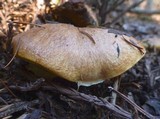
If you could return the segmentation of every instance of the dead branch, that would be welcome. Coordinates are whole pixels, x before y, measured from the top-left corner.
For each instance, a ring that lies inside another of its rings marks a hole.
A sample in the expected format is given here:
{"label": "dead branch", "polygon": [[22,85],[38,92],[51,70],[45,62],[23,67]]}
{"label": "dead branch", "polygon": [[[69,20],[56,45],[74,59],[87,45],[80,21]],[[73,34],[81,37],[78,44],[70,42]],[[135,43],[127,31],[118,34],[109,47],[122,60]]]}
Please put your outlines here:
{"label": "dead branch", "polygon": [[10,104],[11,105],[7,105],[1,108],[0,109],[0,118],[2,118],[10,115],[18,111],[24,110],[28,108],[26,107],[32,106],[39,103],[39,100],[34,100],[30,102],[23,102],[23,101]]}
{"label": "dead branch", "polygon": [[57,92],[67,96],[67,97],[71,98],[75,100],[82,100],[96,105],[104,108],[105,109],[110,110],[108,111],[114,112],[112,113],[119,117],[127,118],[128,119],[132,119],[131,113],[128,112],[124,110],[120,107],[116,105],[115,106],[110,103],[106,100],[102,98],[99,98],[95,96],[89,95],[82,93],[79,92],[75,90],[74,89],[61,87],[57,85],[53,84],[52,86],[43,86],[42,88],[45,90],[49,90],[57,93]]}
{"label": "dead branch", "polygon": [[101,24],[103,24],[106,20],[107,15],[112,11],[115,11],[113,10],[118,9],[116,8],[125,2],[125,0],[115,0],[117,1],[113,2],[113,6],[112,4],[110,8],[109,6],[109,2],[111,1],[107,0],[102,0],[102,4],[100,8],[99,9],[99,14],[101,18]]}
{"label": "dead branch", "polygon": [[136,9],[132,9],[130,10],[129,11],[129,12],[139,14],[144,14],[151,15],[156,14],[160,14],[160,10],[144,10]]}
{"label": "dead branch", "polygon": [[4,81],[1,79],[0,78],[0,83],[2,83],[5,88],[9,93],[10,91],[10,93],[14,98],[18,98],[17,97],[9,88],[8,85],[6,85]]}
{"label": "dead branch", "polygon": [[137,110],[147,117],[147,118],[152,119],[159,119],[155,117],[144,110],[131,100],[129,99],[123,94],[116,90],[111,87],[108,88],[111,89],[111,90],[119,95],[130,104]]}
{"label": "dead branch", "polygon": [[[113,25],[117,23],[124,14],[137,6],[141,4],[144,0],[143,0],[136,2],[129,7],[127,8],[123,11],[114,19],[113,20],[110,25]],[[105,23],[104,25],[106,25]]]}
{"label": "dead branch", "polygon": [[11,89],[22,91],[25,92],[30,91],[37,90],[41,87],[45,80],[42,78],[39,79],[32,84],[26,87],[25,87],[14,85],[8,87]]}

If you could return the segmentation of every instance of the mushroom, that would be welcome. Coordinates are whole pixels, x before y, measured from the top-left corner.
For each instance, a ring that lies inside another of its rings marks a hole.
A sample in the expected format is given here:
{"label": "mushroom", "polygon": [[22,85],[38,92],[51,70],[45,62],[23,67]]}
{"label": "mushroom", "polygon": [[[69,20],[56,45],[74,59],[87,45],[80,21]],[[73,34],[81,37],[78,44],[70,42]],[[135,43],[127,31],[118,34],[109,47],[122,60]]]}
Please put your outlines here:
{"label": "mushroom", "polygon": [[78,83],[80,85],[88,86],[102,82],[107,79],[110,79],[119,75],[126,71],[139,61],[144,55],[146,51],[145,50],[141,43],[140,43],[135,39],[133,38],[110,29],[96,28],[88,28],[86,27],[82,28],[76,27],[72,25],[66,24],[46,24],[39,27],[35,27],[30,30],[26,32],[21,33],[14,37],[12,42],[13,46],[13,52],[19,57],[39,65],[59,76],[67,80]]}
{"label": "mushroom", "polygon": [[156,36],[148,35],[149,36],[145,36],[144,39],[143,43],[147,50],[148,47],[149,48],[154,48],[159,51],[160,49],[160,36]]}
{"label": "mushroom", "polygon": [[97,26],[98,26],[98,21],[96,17],[96,14],[92,11],[92,7],[83,2],[77,2],[74,0],[74,3],[73,1],[71,2],[66,2],[63,4],[59,6],[54,8],[52,11],[52,16],[54,20],[59,22],[62,23],[69,23],[79,27],[94,26],[92,25]]}

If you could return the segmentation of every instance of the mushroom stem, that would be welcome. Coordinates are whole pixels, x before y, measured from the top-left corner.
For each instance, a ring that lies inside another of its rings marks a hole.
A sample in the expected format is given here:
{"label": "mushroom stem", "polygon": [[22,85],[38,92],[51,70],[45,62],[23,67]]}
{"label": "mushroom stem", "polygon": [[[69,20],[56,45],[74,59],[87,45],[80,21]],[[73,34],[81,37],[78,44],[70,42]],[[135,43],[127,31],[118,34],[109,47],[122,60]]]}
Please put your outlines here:
{"label": "mushroom stem", "polygon": [[[119,87],[121,77],[120,79],[120,76],[114,78],[115,80],[115,81],[113,85],[114,90],[116,90],[117,91]],[[113,105],[116,105],[117,94],[114,92],[112,92],[111,97],[112,97],[111,102]]]}

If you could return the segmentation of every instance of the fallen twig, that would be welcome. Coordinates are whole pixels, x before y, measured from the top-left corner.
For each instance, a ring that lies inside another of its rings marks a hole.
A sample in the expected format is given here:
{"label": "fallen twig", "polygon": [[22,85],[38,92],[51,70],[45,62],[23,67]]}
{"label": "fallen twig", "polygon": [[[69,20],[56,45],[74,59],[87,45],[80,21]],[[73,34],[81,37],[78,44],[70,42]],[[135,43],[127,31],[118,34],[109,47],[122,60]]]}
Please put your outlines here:
{"label": "fallen twig", "polygon": [[106,100],[102,98],[99,98],[95,96],[89,95],[82,93],[79,92],[75,90],[74,89],[61,87],[57,85],[53,84],[52,86],[43,86],[42,89],[47,90],[49,90],[57,93],[57,91],[60,93],[64,94],[62,95],[66,95],[66,96],[75,100],[81,100],[94,104],[98,106],[100,106],[111,111],[111,112],[115,112],[113,113],[118,115],[115,116],[126,118],[128,119],[132,119],[132,117],[131,113],[128,112],[124,110],[118,106],[116,104],[115,106],[110,103]]}
{"label": "fallen twig", "polygon": [[84,35],[88,37],[94,44],[96,44],[94,39],[93,39],[91,35],[84,31],[81,31],[78,27],[79,32]]}
{"label": "fallen twig", "polygon": [[155,117],[144,110],[131,100],[129,99],[127,98],[129,97],[127,97],[123,94],[111,87],[107,87],[119,95],[130,104],[137,110],[147,117],[147,118],[152,119],[159,119]]}
{"label": "fallen twig", "polygon": [[[117,22],[125,13],[134,8],[143,2],[145,0],[141,0],[141,1],[136,2],[129,7],[127,8],[123,11],[114,19],[113,20],[110,25],[113,25],[117,23]],[[106,25],[105,23],[104,26]]]}
{"label": "fallen twig", "polygon": [[130,10],[129,11],[129,12],[139,14],[144,14],[151,15],[156,14],[160,14],[160,10],[144,10],[136,9],[132,9]]}
{"label": "fallen twig", "polygon": [[1,78],[0,81],[3,85],[7,91],[9,91],[11,95],[15,98],[17,98],[17,97],[9,88],[4,82]]}
{"label": "fallen twig", "polygon": [[113,11],[117,9],[118,7],[119,6],[125,2],[125,0],[115,0],[117,1],[113,2],[113,5],[109,5],[109,2],[112,0],[108,1],[110,0],[103,0],[102,3],[102,5],[99,9],[100,13],[99,11],[99,14],[101,18],[101,24],[102,24],[106,23],[104,22],[108,20],[106,20],[108,14]]}
{"label": "fallen twig", "polygon": [[25,87],[14,85],[8,87],[11,89],[22,91],[26,91],[24,92],[36,90],[40,88],[42,84],[45,80],[42,78],[38,79],[34,82],[34,83],[29,86]]}
{"label": "fallen twig", "polygon": [[5,100],[1,97],[0,98],[1,102],[2,102],[7,105],[8,105],[7,101]]}
{"label": "fallen twig", "polygon": [[3,106],[5,107],[0,108],[0,118],[2,118],[10,115],[18,111],[24,110],[25,109],[30,106],[32,106],[39,103],[39,100],[34,100],[30,102],[17,102],[9,105]]}

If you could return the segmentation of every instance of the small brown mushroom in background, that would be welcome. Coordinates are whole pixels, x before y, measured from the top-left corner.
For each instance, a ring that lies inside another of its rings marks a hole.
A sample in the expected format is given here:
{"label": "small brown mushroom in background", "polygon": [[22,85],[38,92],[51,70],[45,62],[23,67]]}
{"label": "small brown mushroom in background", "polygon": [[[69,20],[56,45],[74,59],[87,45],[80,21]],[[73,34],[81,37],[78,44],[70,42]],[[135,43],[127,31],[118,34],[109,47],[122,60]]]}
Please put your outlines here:
{"label": "small brown mushroom in background", "polygon": [[152,36],[147,36],[143,38],[144,40],[144,42],[143,43],[146,48],[154,48],[159,51],[160,51],[160,36],[154,36],[150,35]]}
{"label": "small brown mushroom in background", "polygon": [[[108,29],[94,28],[79,28],[72,25],[66,24],[46,24],[41,27],[36,27],[26,32],[22,33],[18,35],[13,38],[13,49],[17,56],[34,63],[40,65],[45,68],[63,78],[70,81],[78,83],[80,85],[89,86],[117,76],[121,74],[130,68],[143,57],[146,51],[142,45],[133,38],[128,36],[114,33],[113,31]],[[16,52],[17,48],[19,50]]]}
{"label": "small brown mushroom in background", "polygon": [[71,1],[73,2],[66,2],[63,4],[59,6],[54,8],[52,11],[52,15],[54,20],[59,22],[61,23],[65,23],[72,24],[79,27],[94,26],[98,26],[98,21],[96,17],[96,15],[92,10],[90,6],[83,2],[78,1],[80,2],[73,1],[75,2]]}

